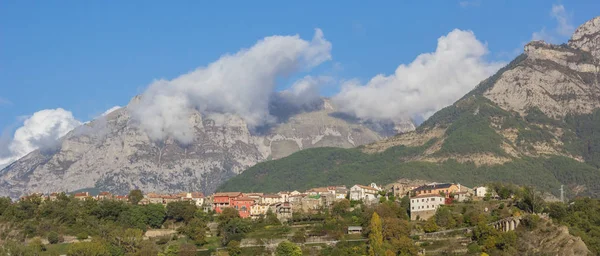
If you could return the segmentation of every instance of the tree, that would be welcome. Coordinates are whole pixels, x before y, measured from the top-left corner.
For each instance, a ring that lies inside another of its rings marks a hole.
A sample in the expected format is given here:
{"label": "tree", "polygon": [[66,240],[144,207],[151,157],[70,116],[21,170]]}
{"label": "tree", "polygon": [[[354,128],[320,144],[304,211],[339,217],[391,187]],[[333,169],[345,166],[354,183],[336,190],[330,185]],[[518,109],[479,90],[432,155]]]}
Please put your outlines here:
{"label": "tree", "polygon": [[2,216],[4,211],[10,206],[12,202],[10,198],[8,197],[0,197],[0,216]]}
{"label": "tree", "polygon": [[281,223],[279,219],[278,219],[276,214],[270,209],[267,210],[265,221],[267,225],[281,225]]}
{"label": "tree", "polygon": [[167,204],[166,211],[166,217],[173,220],[178,221],[182,221],[187,222],[193,218],[197,209],[196,205],[188,201],[179,201],[177,202],[171,202]]}
{"label": "tree", "polygon": [[66,256],[109,256],[111,255],[109,251],[105,245],[101,243],[97,242],[82,242],[78,243],[74,243],[70,245]]}
{"label": "tree", "polygon": [[452,212],[446,207],[440,207],[436,212],[434,216],[437,225],[443,227],[448,228],[452,228],[456,225],[456,221],[454,219],[452,215]]}
{"label": "tree", "polygon": [[179,232],[185,235],[193,241],[196,245],[200,246],[206,244],[205,234],[207,229],[206,224],[205,222],[199,219],[193,218],[187,225],[183,226],[178,229]]}
{"label": "tree", "polygon": [[47,238],[49,243],[52,244],[56,244],[62,241],[63,239],[59,234],[53,231],[52,231],[48,233]]}
{"label": "tree", "polygon": [[224,208],[221,213],[217,218],[217,220],[220,224],[222,223],[226,223],[233,219],[237,218],[241,218],[239,217],[239,213],[236,209],[229,207],[228,208]]}
{"label": "tree", "polygon": [[287,241],[280,242],[276,249],[276,255],[279,256],[302,256],[302,252],[301,248],[297,245],[291,242]]}
{"label": "tree", "polygon": [[227,245],[227,251],[230,256],[236,256],[241,255],[242,252],[240,246],[240,242],[238,241],[232,240],[234,241],[230,241]]}
{"label": "tree", "polygon": [[382,227],[382,223],[380,218],[376,211],[374,212],[371,219],[370,223],[369,244],[369,256],[383,255],[383,242]]}
{"label": "tree", "polygon": [[342,215],[346,213],[350,207],[350,201],[346,199],[344,199],[337,202],[335,202],[332,208],[332,213],[336,215]]}
{"label": "tree", "polygon": [[131,190],[128,196],[128,199],[131,204],[136,205],[143,199],[143,193],[142,191],[138,189],[133,189],[135,190]]}
{"label": "tree", "polygon": [[423,227],[423,230],[427,233],[435,232],[438,231],[439,228],[436,223],[435,218],[432,217],[427,220]]}
{"label": "tree", "polygon": [[298,229],[294,234],[292,238],[292,241],[298,243],[302,243],[306,242],[306,233],[304,229]]}
{"label": "tree", "polygon": [[164,222],[166,215],[166,211],[164,206],[160,204],[150,204],[144,207],[143,206],[144,213],[146,217],[146,224],[151,227],[154,228],[160,228]]}
{"label": "tree", "polygon": [[386,240],[390,240],[393,238],[398,238],[402,236],[408,236],[410,233],[410,226],[407,220],[404,220],[396,218],[385,218],[383,219],[382,228],[382,234],[384,239]]}
{"label": "tree", "polygon": [[402,237],[392,239],[391,241],[391,245],[396,253],[393,255],[418,255],[418,247],[414,244],[413,240],[406,236],[400,236]]}
{"label": "tree", "polygon": [[147,217],[142,206],[133,205],[119,215],[119,222],[122,226],[131,228],[135,228],[143,230],[146,230],[147,226],[146,221],[147,223]]}

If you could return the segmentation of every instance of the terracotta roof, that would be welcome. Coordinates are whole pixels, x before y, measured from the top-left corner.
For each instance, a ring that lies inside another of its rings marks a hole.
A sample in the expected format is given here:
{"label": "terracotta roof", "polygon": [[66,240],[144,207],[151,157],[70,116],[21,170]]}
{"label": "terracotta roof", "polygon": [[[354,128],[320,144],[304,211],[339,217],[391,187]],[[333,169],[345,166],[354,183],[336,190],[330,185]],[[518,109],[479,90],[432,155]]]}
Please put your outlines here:
{"label": "terracotta roof", "polygon": [[319,187],[321,188],[313,188],[308,190],[307,192],[329,192],[328,188],[324,187]]}
{"label": "terracotta roof", "polygon": [[100,191],[99,196],[105,196],[112,195],[108,192],[101,192]]}
{"label": "terracotta roof", "polygon": [[218,192],[220,193],[216,193],[213,195],[214,197],[219,196],[236,197],[241,195],[243,193],[239,192]]}
{"label": "terracotta roof", "polygon": [[192,193],[192,198],[204,198],[204,194],[200,192],[192,192],[191,195]]}
{"label": "terracotta roof", "polygon": [[356,186],[357,186],[364,189],[377,191],[378,190],[369,186],[359,185],[361,184],[356,184]]}
{"label": "terracotta roof", "polygon": [[89,196],[89,193],[87,192],[82,192],[78,193],[75,193],[74,196],[77,197],[85,197]]}

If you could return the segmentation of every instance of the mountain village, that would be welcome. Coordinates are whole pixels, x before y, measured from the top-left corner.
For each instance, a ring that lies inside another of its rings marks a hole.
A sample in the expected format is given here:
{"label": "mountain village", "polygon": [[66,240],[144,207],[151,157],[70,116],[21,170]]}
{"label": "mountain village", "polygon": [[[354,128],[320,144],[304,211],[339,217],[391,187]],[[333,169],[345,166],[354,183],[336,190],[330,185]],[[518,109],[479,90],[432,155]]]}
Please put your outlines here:
{"label": "mountain village", "polygon": [[[486,186],[480,186],[473,188],[469,188],[460,184],[435,182],[417,185],[419,183],[406,180],[401,181],[384,186],[379,186],[373,182],[368,185],[355,184],[348,189],[345,185],[332,186],[312,188],[302,192],[296,190],[292,191],[281,191],[276,193],[240,192],[219,192],[206,196],[200,192],[183,192],[175,194],[166,194],[150,193],[144,194],[144,198],[139,201],[139,205],[158,204],[166,205],[171,202],[188,201],[207,212],[214,212],[219,215],[225,208],[232,207],[238,211],[241,218],[257,219],[266,215],[268,211],[274,212],[280,221],[287,221],[292,218],[292,213],[296,212],[313,213],[332,206],[336,202],[346,199],[351,201],[360,202],[366,205],[374,205],[383,201],[399,199],[406,196],[410,197],[410,220],[426,220],[435,215],[436,210],[442,205],[449,205],[455,202],[463,202],[469,200],[481,200],[486,197],[493,197]],[[101,192],[95,196],[87,192],[77,192],[72,194],[75,199],[82,200],[113,200],[129,202],[128,195],[114,195],[108,192]],[[45,200],[55,201],[61,193],[56,192],[48,194],[34,193],[20,199],[37,196]]]}

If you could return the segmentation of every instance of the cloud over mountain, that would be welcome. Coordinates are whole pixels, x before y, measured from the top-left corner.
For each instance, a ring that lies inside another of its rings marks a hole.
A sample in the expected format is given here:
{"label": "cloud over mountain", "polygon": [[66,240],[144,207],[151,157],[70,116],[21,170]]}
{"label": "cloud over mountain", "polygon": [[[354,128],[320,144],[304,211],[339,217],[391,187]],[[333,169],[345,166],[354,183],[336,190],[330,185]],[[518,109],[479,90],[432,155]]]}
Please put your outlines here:
{"label": "cloud over mountain", "polygon": [[14,161],[37,149],[46,150],[51,150],[58,146],[58,139],[66,134],[73,129],[82,123],[73,117],[72,113],[61,108],[56,109],[47,109],[39,111],[26,119],[21,127],[16,130],[12,139],[5,134],[0,142],[0,169]]}
{"label": "cloud over mountain", "polygon": [[[264,38],[248,49],[244,49],[234,54],[227,54],[207,66],[198,68],[191,72],[180,76],[172,80],[160,80],[153,82],[143,94],[139,103],[132,106],[133,116],[152,139],[158,140],[171,136],[180,142],[186,144],[192,141],[192,135],[191,127],[188,121],[192,109],[196,109],[202,112],[210,112],[236,114],[240,116],[252,127],[258,126],[272,122],[274,118],[268,113],[269,100],[275,89],[277,79],[291,75],[295,72],[308,70],[326,61],[331,59],[331,43],[324,39],[323,31],[317,28],[312,41],[303,40],[298,35],[292,36],[272,36]],[[313,95],[314,91],[310,85],[300,85],[297,90],[292,89],[294,98],[304,100],[308,97]]]}
{"label": "cloud over mountain", "polygon": [[356,80],[351,80],[343,84],[340,92],[332,98],[341,111],[342,111],[360,118],[378,120],[395,120],[409,117],[425,119],[438,110],[451,104],[473,88],[481,81],[497,71],[504,63],[486,61],[485,57],[488,52],[487,46],[476,38],[473,32],[456,29],[446,35],[439,38],[436,51],[431,53],[423,53],[416,57],[414,61],[408,64],[402,64],[396,69],[395,73],[388,76],[381,74],[374,77],[365,85]]}

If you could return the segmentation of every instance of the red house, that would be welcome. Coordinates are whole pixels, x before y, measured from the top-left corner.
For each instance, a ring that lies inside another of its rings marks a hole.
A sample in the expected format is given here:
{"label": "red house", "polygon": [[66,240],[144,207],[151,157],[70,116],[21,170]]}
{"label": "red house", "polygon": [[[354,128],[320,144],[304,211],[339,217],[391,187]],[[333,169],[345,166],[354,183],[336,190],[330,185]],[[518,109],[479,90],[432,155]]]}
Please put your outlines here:
{"label": "red house", "polygon": [[238,211],[241,218],[246,218],[250,217],[251,213],[251,207],[254,203],[254,199],[249,197],[239,197],[232,200],[232,206]]}
{"label": "red house", "polygon": [[241,197],[244,195],[240,192],[223,192],[221,193],[215,193],[213,196],[213,203],[214,207],[213,207],[216,213],[220,213],[222,212],[222,208],[231,207],[232,205],[232,200],[239,197]]}

